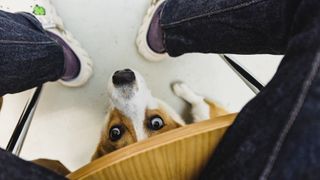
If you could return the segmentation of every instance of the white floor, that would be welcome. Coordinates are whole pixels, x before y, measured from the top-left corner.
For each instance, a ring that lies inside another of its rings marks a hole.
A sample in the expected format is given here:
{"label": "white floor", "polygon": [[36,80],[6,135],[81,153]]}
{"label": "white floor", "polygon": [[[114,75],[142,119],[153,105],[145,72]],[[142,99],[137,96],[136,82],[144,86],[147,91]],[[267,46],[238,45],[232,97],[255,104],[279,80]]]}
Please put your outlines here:
{"label": "white floor", "polygon": [[[37,158],[49,158],[61,160],[69,169],[74,170],[89,162],[91,156],[97,143],[104,120],[105,110],[107,106],[106,85],[108,78],[113,71],[128,67],[136,69],[142,73],[154,95],[164,100],[174,107],[181,114],[187,106],[178,98],[174,96],[170,88],[170,84],[175,81],[184,81],[196,91],[219,102],[231,111],[239,111],[243,105],[251,99],[254,95],[217,55],[207,55],[193,54],[185,55],[175,59],[169,59],[164,62],[154,64],[144,60],[137,53],[134,42],[137,31],[150,0],[137,0],[133,1],[123,0],[112,1],[108,0],[55,0],[53,3],[64,20],[66,27],[77,37],[93,58],[95,65],[95,73],[89,84],[79,89],[66,88],[57,83],[50,83],[46,84],[37,110],[22,151],[21,157],[29,160]],[[0,145],[3,149],[7,143],[29,95],[29,91],[18,94],[5,96],[3,109],[0,115]],[[237,56],[241,63],[247,67],[260,81],[267,83],[274,73],[280,61],[281,56]]]}

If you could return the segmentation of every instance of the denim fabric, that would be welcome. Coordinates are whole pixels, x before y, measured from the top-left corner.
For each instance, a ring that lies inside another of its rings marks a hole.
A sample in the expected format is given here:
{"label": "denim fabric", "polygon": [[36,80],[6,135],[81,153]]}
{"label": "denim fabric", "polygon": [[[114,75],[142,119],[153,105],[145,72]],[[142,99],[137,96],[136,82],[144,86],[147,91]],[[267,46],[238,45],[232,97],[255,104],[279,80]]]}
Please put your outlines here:
{"label": "denim fabric", "polygon": [[[40,23],[31,15],[26,13],[13,14],[0,11],[0,96],[1,96],[7,93],[15,93],[40,85],[48,81],[56,80],[63,74],[64,58],[62,48],[54,41],[50,39],[42,28]],[[65,179],[65,178],[45,169],[26,161],[24,161],[14,156],[7,152],[0,149],[0,179],[8,180],[21,179],[43,180],[46,179]]]}
{"label": "denim fabric", "polygon": [[229,129],[209,161],[207,166],[201,174],[200,179],[295,179],[320,179],[320,64],[320,0],[315,0],[168,0],[162,12],[161,21],[165,36],[165,45],[169,54],[175,56],[191,52],[214,53],[228,53],[251,54],[257,53],[286,54],[271,82],[252,100],[241,110],[235,122]]}
{"label": "denim fabric", "polygon": [[44,168],[31,163],[20,159],[8,153],[1,149],[0,150],[0,179],[3,180],[52,180],[67,179],[50,171]]}
{"label": "denim fabric", "polygon": [[285,52],[291,31],[291,24],[295,14],[291,13],[297,10],[300,0],[209,0],[167,0],[161,16],[161,25],[165,33],[165,43],[170,56],[178,56],[188,52],[217,53],[227,53],[250,54],[261,53],[282,54]]}
{"label": "denim fabric", "polygon": [[41,24],[30,14],[24,13],[14,14],[0,11],[0,88],[0,96],[9,93],[16,93],[42,84],[48,81],[54,81],[60,78],[64,69],[64,57],[62,48],[53,40],[48,36],[41,26]]}

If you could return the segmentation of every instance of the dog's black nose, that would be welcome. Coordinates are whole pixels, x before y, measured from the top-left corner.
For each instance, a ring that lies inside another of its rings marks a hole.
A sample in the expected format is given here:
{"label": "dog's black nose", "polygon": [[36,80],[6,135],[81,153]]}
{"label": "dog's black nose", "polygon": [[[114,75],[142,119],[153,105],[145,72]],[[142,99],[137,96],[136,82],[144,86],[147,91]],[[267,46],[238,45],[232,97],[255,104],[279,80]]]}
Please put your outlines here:
{"label": "dog's black nose", "polygon": [[113,82],[113,84],[117,86],[129,84],[135,81],[135,75],[133,71],[129,69],[123,69],[125,70],[120,70],[115,72],[112,78]]}

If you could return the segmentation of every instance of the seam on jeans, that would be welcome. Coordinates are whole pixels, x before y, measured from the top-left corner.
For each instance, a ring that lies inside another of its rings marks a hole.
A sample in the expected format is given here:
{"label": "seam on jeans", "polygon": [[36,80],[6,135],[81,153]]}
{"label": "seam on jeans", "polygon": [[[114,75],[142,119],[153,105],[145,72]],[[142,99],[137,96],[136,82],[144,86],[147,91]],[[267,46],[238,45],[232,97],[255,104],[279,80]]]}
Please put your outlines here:
{"label": "seam on jeans", "polygon": [[[20,26],[25,27],[30,29],[29,27],[23,24],[19,23],[18,23],[12,19],[8,18],[8,19],[1,17],[0,18],[1,19],[3,19],[9,22],[18,26]],[[20,13],[20,15],[24,16],[25,19],[27,17],[22,14],[24,13]],[[28,22],[29,21],[31,20],[27,18]],[[34,31],[35,30],[31,29],[32,30]]]}
{"label": "seam on jeans", "polygon": [[283,129],[278,139],[270,157],[260,177],[258,178],[261,180],[266,180],[269,176],[281,149],[282,145],[297,117],[299,112],[300,112],[304,103],[310,88],[312,84],[312,82],[315,78],[317,74],[319,68],[320,62],[320,53],[317,53],[316,57],[316,61],[312,63],[312,67],[311,71],[303,85],[302,91],[300,97],[299,97],[295,106],[290,115],[288,122]]}
{"label": "seam on jeans", "polygon": [[[36,28],[43,33],[46,31],[42,28],[42,27],[40,22],[34,17],[29,13],[23,12],[18,12],[20,13],[16,13],[22,16],[30,22],[28,23],[30,23]],[[24,24],[18,23],[12,19],[11,18],[5,19],[7,18],[0,17],[0,19],[3,19],[11,23],[16,25],[17,26],[21,26],[27,28],[31,31],[39,33],[39,32],[33,29],[32,29]],[[37,24],[38,23],[40,24]]]}
{"label": "seam on jeans", "polygon": [[56,42],[49,41],[45,42],[37,42],[23,41],[18,41],[4,40],[0,40],[0,44],[33,44],[31,45],[36,44],[56,44]]}
{"label": "seam on jeans", "polygon": [[33,26],[34,26],[39,30],[44,33],[45,33],[45,31],[41,24],[41,23],[36,17],[31,14],[27,12],[19,12],[21,13],[17,13],[23,16],[29,21],[30,21]]}
{"label": "seam on jeans", "polygon": [[171,26],[178,25],[185,22],[198,19],[206,16],[217,15],[221,13],[222,13],[226,12],[243,8],[259,3],[263,1],[269,1],[267,0],[252,0],[248,2],[246,2],[232,6],[225,8],[217,10],[212,11],[207,13],[182,19],[171,23],[165,24],[163,24],[164,29],[165,28],[169,28]]}

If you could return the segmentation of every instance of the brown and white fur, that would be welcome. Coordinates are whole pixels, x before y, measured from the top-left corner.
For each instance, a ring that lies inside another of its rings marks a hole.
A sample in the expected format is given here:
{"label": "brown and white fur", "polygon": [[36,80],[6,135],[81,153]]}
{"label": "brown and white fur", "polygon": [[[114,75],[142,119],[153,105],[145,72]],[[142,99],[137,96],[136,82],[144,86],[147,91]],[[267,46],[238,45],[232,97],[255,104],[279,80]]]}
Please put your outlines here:
{"label": "brown and white fur", "polygon": [[[185,125],[185,123],[177,113],[169,106],[164,102],[152,96],[152,95],[145,82],[143,77],[137,71],[126,69],[125,70],[117,71],[112,75],[108,83],[107,91],[111,101],[111,106],[106,118],[106,123],[103,129],[101,137],[95,153],[92,158],[92,161],[106,154],[131,144],[148,138],[155,135],[177,128]],[[217,106],[214,102],[206,100],[205,98],[196,94],[183,83],[176,83],[173,87],[174,93],[192,105],[192,114],[194,122],[198,122],[227,114],[227,113],[224,109]]]}

